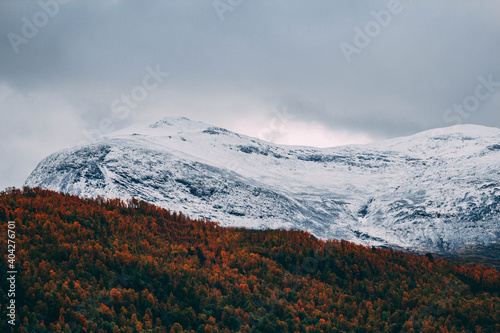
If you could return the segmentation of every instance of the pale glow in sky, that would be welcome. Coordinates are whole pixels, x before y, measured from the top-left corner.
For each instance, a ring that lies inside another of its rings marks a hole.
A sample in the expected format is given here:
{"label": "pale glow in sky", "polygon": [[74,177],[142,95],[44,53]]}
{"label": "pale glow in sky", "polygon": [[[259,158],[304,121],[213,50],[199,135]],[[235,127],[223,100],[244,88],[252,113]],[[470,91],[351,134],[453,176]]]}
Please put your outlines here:
{"label": "pale glow in sky", "polygon": [[[286,125],[281,133],[277,133],[272,142],[280,144],[293,145],[302,145],[318,147],[329,147],[353,144],[363,144],[375,141],[366,134],[358,133],[354,133],[343,130],[335,130],[329,129],[318,123],[310,122],[306,123],[302,122],[291,122],[290,124]],[[266,140],[266,135],[270,132],[260,132],[259,138]]]}
{"label": "pale glow in sky", "polygon": [[259,119],[252,118],[239,121],[227,127],[228,129],[246,135],[277,144],[290,145],[310,146],[323,148],[337,146],[353,144],[367,144],[378,140],[364,133],[357,133],[344,130],[339,130],[331,129],[317,122],[311,121],[289,120],[281,120],[277,117],[272,117],[268,119],[263,118]]}

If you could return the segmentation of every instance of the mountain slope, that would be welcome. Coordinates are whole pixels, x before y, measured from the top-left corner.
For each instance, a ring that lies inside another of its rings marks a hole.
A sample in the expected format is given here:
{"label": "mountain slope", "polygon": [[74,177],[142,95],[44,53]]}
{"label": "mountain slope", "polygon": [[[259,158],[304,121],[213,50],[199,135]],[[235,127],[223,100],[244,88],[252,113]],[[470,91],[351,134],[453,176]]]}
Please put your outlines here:
{"label": "mountain slope", "polygon": [[472,125],[463,125],[423,132],[415,135],[372,144],[346,146],[321,149],[309,147],[277,145],[184,118],[166,118],[150,125],[132,127],[115,133],[93,143],[64,150],[45,158],[27,179],[25,185],[93,197],[97,196],[127,198],[134,197],[187,214],[193,218],[201,217],[220,221],[225,225],[259,228],[294,228],[308,231],[321,238],[343,239],[367,245],[399,247],[417,251],[466,252],[478,248],[499,246],[500,188],[500,129]]}

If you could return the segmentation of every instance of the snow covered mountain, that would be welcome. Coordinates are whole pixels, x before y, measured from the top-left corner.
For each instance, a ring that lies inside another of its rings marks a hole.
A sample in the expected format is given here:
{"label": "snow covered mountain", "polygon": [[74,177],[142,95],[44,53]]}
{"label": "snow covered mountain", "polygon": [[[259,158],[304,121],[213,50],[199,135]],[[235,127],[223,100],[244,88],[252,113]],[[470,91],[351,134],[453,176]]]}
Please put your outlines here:
{"label": "snow covered mountain", "polygon": [[479,249],[498,249],[500,245],[500,129],[473,125],[460,125],[423,132],[415,135],[364,145],[353,145],[321,149],[310,147],[277,145],[184,118],[166,118],[150,125],[132,127],[106,136],[95,142],[60,151],[44,159],[26,180],[25,185],[93,197],[97,196],[127,198],[135,197],[172,210],[180,211],[193,218],[200,217],[220,221],[222,225],[258,228],[292,228],[306,230],[321,238],[343,239],[368,245],[396,247],[425,252],[465,253]]}

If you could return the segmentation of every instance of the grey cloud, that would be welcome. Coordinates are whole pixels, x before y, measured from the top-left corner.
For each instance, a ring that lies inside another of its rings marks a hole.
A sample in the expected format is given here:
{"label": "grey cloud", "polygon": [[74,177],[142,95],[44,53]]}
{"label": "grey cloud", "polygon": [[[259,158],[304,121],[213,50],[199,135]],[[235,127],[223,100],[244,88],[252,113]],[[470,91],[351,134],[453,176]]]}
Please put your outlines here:
{"label": "grey cloud", "polygon": [[[364,28],[373,18],[371,12],[385,9],[389,1],[243,1],[220,20],[211,0],[189,1],[75,1],[60,6],[58,13],[15,53],[6,34],[10,32],[21,34],[23,16],[30,20],[42,9],[36,1],[0,1],[0,85],[14,91],[15,98],[0,99],[3,122],[0,149],[7,157],[0,171],[0,187],[17,184],[42,156],[39,147],[45,145],[47,153],[83,140],[82,130],[95,130],[103,119],[109,118],[117,129],[137,121],[150,120],[160,116],[181,115],[216,124],[227,124],[245,117],[269,115],[274,108],[286,107],[299,120],[319,122],[333,130],[346,130],[364,133],[375,138],[388,138],[453,124],[442,119],[444,112],[474,92],[478,76],[492,75],[500,82],[500,23],[498,19],[500,7],[496,1],[471,2],[467,1],[401,2],[403,11],[394,17],[348,64],[339,45],[343,42],[353,44],[354,28]],[[121,119],[111,110],[113,101],[142,83],[146,67],[158,65],[171,74],[136,107],[127,119]],[[498,113],[500,99],[493,94],[463,121],[491,126],[500,126]],[[38,103],[21,96],[38,96]],[[47,137],[46,133],[54,133],[54,139]],[[42,121],[44,117],[60,121]],[[31,148],[26,140],[36,142]],[[41,0],[45,4],[57,0]]]}

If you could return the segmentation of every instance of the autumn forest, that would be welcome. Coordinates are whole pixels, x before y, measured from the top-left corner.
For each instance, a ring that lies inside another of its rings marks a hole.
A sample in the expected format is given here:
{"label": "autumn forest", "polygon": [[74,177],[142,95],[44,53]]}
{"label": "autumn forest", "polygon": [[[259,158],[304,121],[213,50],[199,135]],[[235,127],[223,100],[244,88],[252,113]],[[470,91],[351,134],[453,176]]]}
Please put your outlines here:
{"label": "autumn forest", "polygon": [[[500,332],[500,287],[499,272],[492,267],[477,265],[459,265],[428,255],[420,255],[358,245],[344,241],[322,241],[303,231],[269,230],[258,231],[239,228],[225,228],[214,222],[189,219],[180,213],[172,212],[135,199],[127,201],[101,199],[87,199],[45,190],[24,188],[7,190],[0,194],[0,217],[2,235],[7,235],[8,221],[16,222],[17,315],[15,328],[8,324],[2,332],[194,332],[198,333],[233,332]],[[6,323],[8,298],[7,269],[2,269],[0,294],[2,323]],[[2,257],[5,268],[8,264],[6,238],[4,236]]]}

